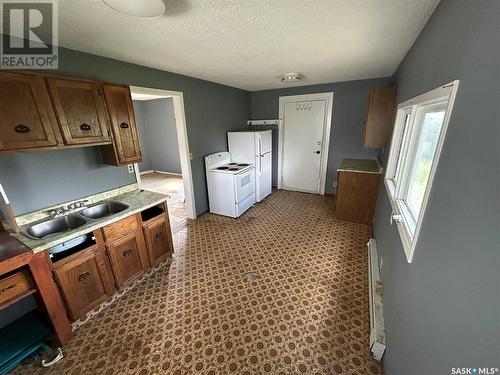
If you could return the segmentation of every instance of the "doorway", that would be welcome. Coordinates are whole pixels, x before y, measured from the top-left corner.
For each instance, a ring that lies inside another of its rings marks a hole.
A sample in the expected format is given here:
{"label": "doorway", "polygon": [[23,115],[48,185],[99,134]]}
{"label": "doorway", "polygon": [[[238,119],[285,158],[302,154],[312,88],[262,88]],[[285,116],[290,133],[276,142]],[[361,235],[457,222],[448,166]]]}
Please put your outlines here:
{"label": "doorway", "polygon": [[278,188],[283,189],[324,195],[326,180],[333,102],[333,92],[279,97],[279,114],[278,167]]}
{"label": "doorway", "polygon": [[183,94],[180,92],[131,86],[131,94],[138,119],[141,143],[147,143],[141,165],[135,162],[134,167],[137,182],[140,188],[168,195],[167,200],[172,230],[174,232],[185,227],[187,219],[196,219],[193,183],[185,118]]}

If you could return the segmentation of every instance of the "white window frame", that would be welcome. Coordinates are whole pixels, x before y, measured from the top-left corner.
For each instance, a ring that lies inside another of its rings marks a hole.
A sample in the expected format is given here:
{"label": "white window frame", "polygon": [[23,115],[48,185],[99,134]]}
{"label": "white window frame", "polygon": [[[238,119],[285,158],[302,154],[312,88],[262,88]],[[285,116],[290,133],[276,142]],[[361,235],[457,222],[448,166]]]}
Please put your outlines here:
{"label": "white window frame", "polygon": [[[402,103],[398,105],[384,181],[392,209],[390,222],[395,221],[400,235],[408,263],[412,261],[425,212],[434,177],[440,157],[458,87],[460,81],[456,80]],[[434,158],[431,165],[428,182],[426,186],[420,211],[416,217],[412,212],[405,200],[413,162],[417,147],[422,124],[420,120],[424,110],[431,106],[440,106],[445,109],[445,115],[437,143]],[[400,159],[400,167],[396,176],[396,170]],[[410,118],[405,122],[407,114]]]}

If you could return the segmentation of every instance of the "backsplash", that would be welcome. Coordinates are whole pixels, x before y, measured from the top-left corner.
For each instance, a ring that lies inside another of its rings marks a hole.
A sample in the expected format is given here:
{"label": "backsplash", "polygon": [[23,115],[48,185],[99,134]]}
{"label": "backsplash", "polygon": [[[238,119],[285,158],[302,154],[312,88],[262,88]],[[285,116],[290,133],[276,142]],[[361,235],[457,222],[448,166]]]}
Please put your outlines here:
{"label": "backsplash", "polygon": [[0,181],[12,205],[15,215],[19,215],[105,191],[137,182],[134,174],[129,174],[126,167],[116,167],[102,164],[99,147],[80,148],[39,152],[16,153],[0,155]]}

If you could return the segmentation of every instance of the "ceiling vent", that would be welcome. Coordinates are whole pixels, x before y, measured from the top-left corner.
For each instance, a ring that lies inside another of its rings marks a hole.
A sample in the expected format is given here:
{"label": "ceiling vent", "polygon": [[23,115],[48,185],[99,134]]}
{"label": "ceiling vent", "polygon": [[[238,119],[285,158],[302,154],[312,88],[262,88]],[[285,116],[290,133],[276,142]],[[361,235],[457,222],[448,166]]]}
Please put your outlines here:
{"label": "ceiling vent", "polygon": [[166,11],[165,4],[163,0],[103,0],[104,4],[105,4],[116,11],[129,16],[145,18],[154,18],[162,16]]}
{"label": "ceiling vent", "polygon": [[281,81],[286,83],[291,82],[297,82],[301,81],[304,77],[301,73],[293,72],[289,73],[286,73],[282,75],[281,76]]}

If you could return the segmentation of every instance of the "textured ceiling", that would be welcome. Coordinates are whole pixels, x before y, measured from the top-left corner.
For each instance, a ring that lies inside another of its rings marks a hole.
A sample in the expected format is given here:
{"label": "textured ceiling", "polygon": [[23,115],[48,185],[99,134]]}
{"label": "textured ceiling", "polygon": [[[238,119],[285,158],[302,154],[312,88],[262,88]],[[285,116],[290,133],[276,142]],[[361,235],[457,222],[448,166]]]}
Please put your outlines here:
{"label": "textured ceiling", "polygon": [[61,46],[225,84],[251,91],[289,86],[278,79],[285,72],[301,72],[306,78],[299,85],[362,79],[392,75],[440,0],[170,0],[166,0],[167,11],[164,16],[154,19],[142,19],[123,15],[109,8],[100,0],[59,0],[59,41]]}

